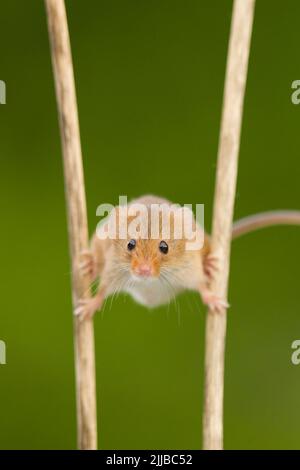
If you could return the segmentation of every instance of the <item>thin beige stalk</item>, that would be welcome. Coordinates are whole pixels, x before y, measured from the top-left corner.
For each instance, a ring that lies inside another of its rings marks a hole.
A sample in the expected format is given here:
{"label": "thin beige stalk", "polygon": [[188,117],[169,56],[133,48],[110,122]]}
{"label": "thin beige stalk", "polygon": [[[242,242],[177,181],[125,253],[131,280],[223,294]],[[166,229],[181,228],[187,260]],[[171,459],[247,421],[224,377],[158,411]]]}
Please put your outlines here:
{"label": "thin beige stalk", "polygon": [[[88,247],[88,231],[84,182],[77,105],[70,42],[64,0],[45,0],[51,49],[51,53],[55,82],[63,155],[69,239],[72,268],[72,292],[73,308],[77,303],[78,299],[89,295],[89,280],[82,277],[78,271],[80,252]],[[81,322],[78,318],[74,318],[75,367],[76,372],[77,417],[78,445],[79,449],[97,449],[96,393],[95,382],[94,338],[93,321],[88,319]]]}
{"label": "thin beige stalk", "polygon": [[[234,0],[227,63],[222,119],[219,146],[213,216],[212,243],[212,251],[219,259],[219,269],[215,274],[211,284],[212,291],[223,298],[227,297],[232,224],[236,186],[238,159],[243,105],[254,10],[255,0]],[[219,314],[208,311],[206,324],[205,357],[205,395],[203,425],[203,449],[223,449],[223,414],[224,370],[226,326],[226,308]]]}

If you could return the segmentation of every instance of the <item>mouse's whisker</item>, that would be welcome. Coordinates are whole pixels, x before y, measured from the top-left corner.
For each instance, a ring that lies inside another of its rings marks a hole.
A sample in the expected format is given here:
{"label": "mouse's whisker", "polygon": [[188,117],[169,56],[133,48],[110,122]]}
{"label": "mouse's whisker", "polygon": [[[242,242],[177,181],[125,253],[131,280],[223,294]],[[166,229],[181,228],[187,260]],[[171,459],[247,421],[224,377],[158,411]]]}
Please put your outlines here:
{"label": "mouse's whisker", "polygon": [[176,292],[166,273],[167,272],[162,272],[161,274],[163,282],[167,286],[168,290],[172,297],[172,302],[173,300],[175,308],[178,318],[178,323],[180,326],[180,306],[178,301],[177,303]]}
{"label": "mouse's whisker", "polygon": [[83,297],[85,297],[88,293],[92,293],[93,296],[96,292],[98,287],[99,279],[100,278],[97,278],[90,283],[88,288],[83,292]]}
{"label": "mouse's whisker", "polygon": [[[119,275],[119,276],[115,282],[115,287],[111,298],[110,305],[110,310],[111,310],[113,302],[114,299],[118,296],[120,292],[126,288],[126,286],[130,280],[130,278],[123,276]],[[127,273],[127,270],[126,271]],[[119,281],[121,282],[118,282]]]}
{"label": "mouse's whisker", "polygon": [[162,274],[162,284],[167,288],[167,292],[171,294],[173,300],[174,299],[175,301],[175,291],[172,284],[171,283],[165,274]]}
{"label": "mouse's whisker", "polygon": [[101,317],[103,320],[105,310],[108,302],[108,298],[110,297],[106,297],[104,301],[103,308],[102,306],[101,313]]}
{"label": "mouse's whisker", "polygon": [[178,277],[176,273],[172,270],[165,269],[163,272],[163,274],[167,277],[169,281],[176,285],[181,285],[182,283],[181,279]]}

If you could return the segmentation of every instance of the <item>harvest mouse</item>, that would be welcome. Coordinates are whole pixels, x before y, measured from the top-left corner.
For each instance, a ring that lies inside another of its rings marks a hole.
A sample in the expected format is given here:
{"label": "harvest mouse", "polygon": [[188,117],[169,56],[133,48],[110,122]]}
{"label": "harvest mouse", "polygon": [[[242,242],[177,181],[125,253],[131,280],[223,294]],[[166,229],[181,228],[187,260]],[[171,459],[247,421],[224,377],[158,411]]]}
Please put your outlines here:
{"label": "harvest mouse", "polygon": [[[203,236],[203,243],[199,249],[187,249],[187,240],[184,235],[180,238],[174,237],[174,213],[170,213],[171,227],[168,237],[163,237],[165,222],[160,212],[157,237],[151,236],[150,210],[153,205],[162,205],[171,211],[173,206],[171,202],[165,199],[150,195],[146,195],[132,201],[128,204],[129,210],[132,205],[143,205],[146,209],[145,217],[148,223],[148,236],[143,238],[138,235],[131,237],[126,228],[125,236],[120,237],[118,232],[114,238],[100,238],[96,232],[91,241],[90,250],[82,253],[82,260],[80,267],[82,274],[90,277],[91,282],[100,279],[100,284],[97,292],[94,297],[80,300],[74,313],[82,318],[91,317],[97,310],[101,309],[103,302],[108,296],[121,292],[125,292],[132,296],[135,301],[150,308],[169,303],[180,291],[191,290],[199,292],[204,304],[217,312],[228,306],[226,299],[222,299],[209,289],[209,282],[214,270],[217,269],[217,260],[210,251],[210,243],[209,238],[198,224],[193,216],[193,227],[197,235]],[[300,212],[294,211],[277,211],[250,217],[235,224],[233,228],[233,238],[257,228],[278,223],[293,223],[300,224]],[[120,228],[121,220],[117,207],[115,214],[117,222],[115,227]],[[133,217],[127,216],[126,222],[130,222]],[[140,222],[145,220],[141,216]]]}

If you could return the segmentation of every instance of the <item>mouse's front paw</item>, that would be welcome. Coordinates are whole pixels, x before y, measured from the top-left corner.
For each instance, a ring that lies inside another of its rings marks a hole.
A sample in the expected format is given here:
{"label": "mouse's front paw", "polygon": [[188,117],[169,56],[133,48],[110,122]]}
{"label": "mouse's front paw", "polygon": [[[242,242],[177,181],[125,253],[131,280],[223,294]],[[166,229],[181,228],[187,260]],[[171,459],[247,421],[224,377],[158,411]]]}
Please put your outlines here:
{"label": "mouse's front paw", "polygon": [[80,321],[82,321],[86,319],[91,319],[99,307],[96,297],[91,297],[93,298],[83,299],[79,300],[77,306],[74,311],[74,315],[78,317],[79,317]]}
{"label": "mouse's front paw", "polygon": [[211,254],[209,254],[204,257],[203,261],[203,265],[204,273],[210,282],[214,275],[219,269],[219,259],[218,257]]}
{"label": "mouse's front paw", "polygon": [[216,295],[211,291],[208,289],[202,290],[201,288],[200,292],[202,299],[203,303],[209,307],[212,311],[217,313],[221,313],[226,309],[230,306],[229,305],[227,301]]}
{"label": "mouse's front paw", "polygon": [[97,275],[96,270],[96,265],[95,260],[93,254],[90,250],[83,250],[80,254],[80,259],[79,268],[82,275],[86,276],[86,275],[90,276],[92,280],[96,280],[95,279]]}

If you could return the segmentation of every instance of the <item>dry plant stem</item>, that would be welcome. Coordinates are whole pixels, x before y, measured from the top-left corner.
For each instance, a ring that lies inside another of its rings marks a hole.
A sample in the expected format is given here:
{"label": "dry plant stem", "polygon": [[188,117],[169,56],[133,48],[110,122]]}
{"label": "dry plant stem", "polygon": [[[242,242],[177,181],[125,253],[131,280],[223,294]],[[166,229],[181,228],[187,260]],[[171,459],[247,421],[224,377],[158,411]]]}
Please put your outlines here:
{"label": "dry plant stem", "polygon": [[[219,259],[219,265],[220,269],[216,272],[211,284],[211,290],[222,298],[227,298],[231,236],[238,163],[238,158],[243,104],[253,19],[255,0],[234,0],[229,44],[225,84],[223,108],[219,146],[214,204],[212,239],[212,251]],[[223,401],[226,322],[226,309],[220,315],[208,310],[206,325],[205,356],[205,394],[203,428],[203,443],[204,449],[223,449]]]}
{"label": "dry plant stem", "polygon": [[[78,268],[80,252],[88,247],[88,232],[84,184],[78,116],[71,51],[64,0],[45,0],[56,91],[63,154],[69,239],[72,268],[72,286],[73,308],[77,304],[77,300],[89,294],[89,280],[80,276]],[[96,449],[97,441],[96,397],[95,380],[94,341],[93,321],[88,319],[80,322],[78,318],[74,318],[74,331],[76,382],[78,445],[79,449]]]}

